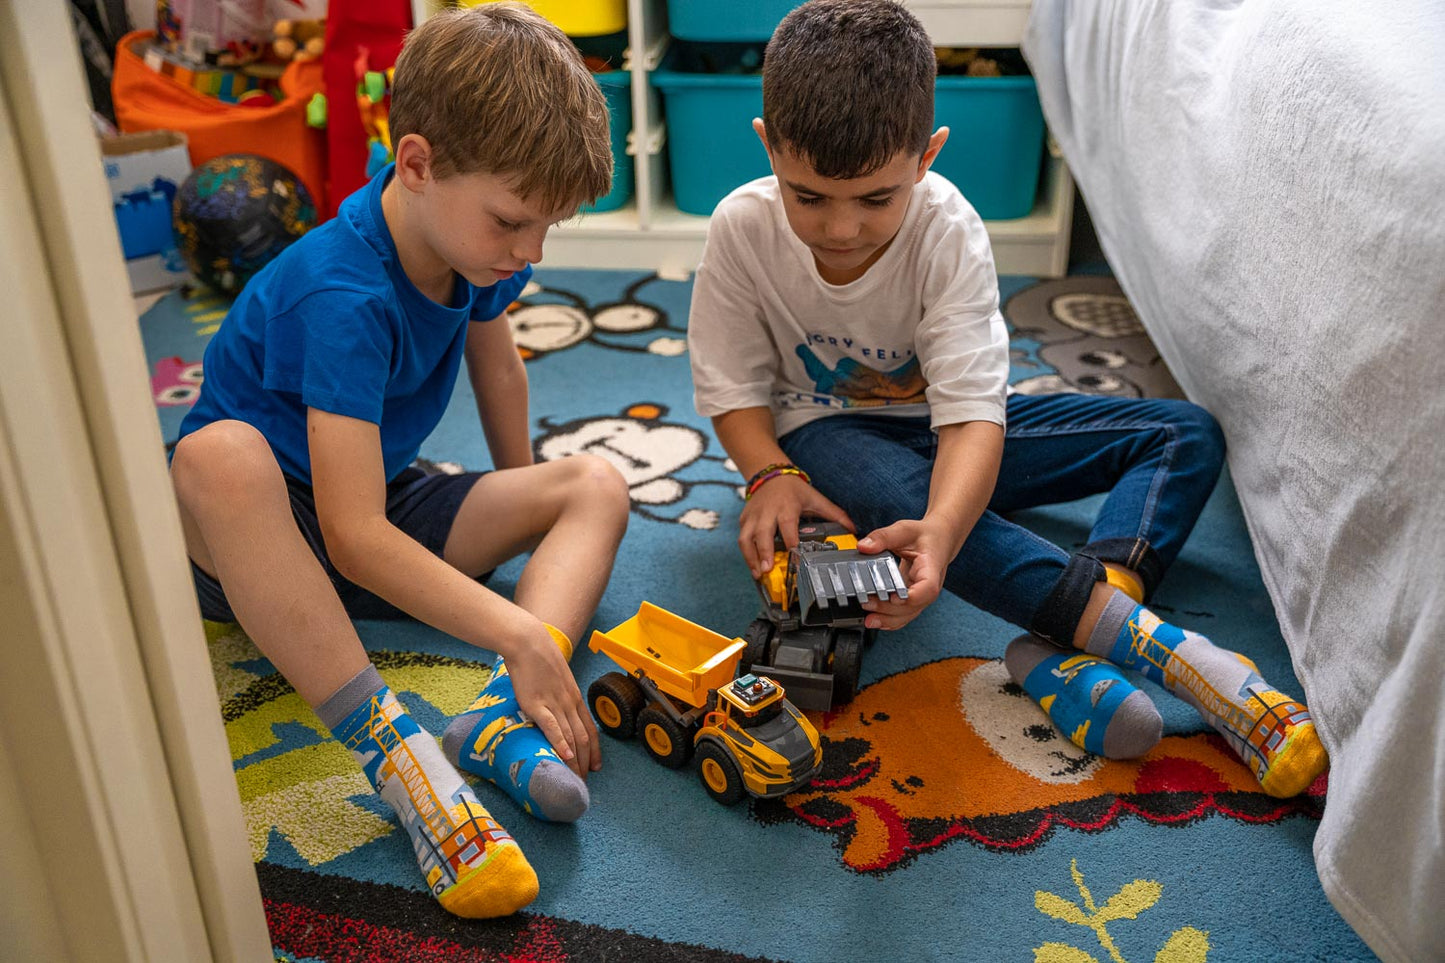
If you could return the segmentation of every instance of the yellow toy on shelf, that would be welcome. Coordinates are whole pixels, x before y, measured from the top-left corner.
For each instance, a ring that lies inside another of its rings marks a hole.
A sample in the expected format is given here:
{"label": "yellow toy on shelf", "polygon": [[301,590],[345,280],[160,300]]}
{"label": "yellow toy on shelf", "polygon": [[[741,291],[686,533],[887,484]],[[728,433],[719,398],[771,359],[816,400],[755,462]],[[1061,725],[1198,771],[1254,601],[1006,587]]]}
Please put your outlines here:
{"label": "yellow toy on shelf", "polygon": [[[589,37],[613,34],[626,29],[627,23],[626,0],[520,0],[526,5],[557,26],[566,34],[573,37]],[[461,0],[460,6],[477,6],[494,0]]]}

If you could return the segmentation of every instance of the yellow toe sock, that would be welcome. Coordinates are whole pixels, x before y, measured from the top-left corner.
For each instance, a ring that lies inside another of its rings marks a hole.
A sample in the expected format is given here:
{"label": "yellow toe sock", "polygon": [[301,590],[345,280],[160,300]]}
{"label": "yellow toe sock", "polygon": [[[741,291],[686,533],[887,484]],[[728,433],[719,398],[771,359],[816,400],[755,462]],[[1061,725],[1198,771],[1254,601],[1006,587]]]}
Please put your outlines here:
{"label": "yellow toe sock", "polygon": [[1261,677],[1252,659],[1215,645],[1207,637],[1170,624],[1142,605],[1136,605],[1120,591],[1111,598],[1089,638],[1086,650],[1121,666],[1135,669],[1196,708],[1204,719],[1222,735],[1271,796],[1286,798],[1304,791],[1324,771],[1328,760],[1305,702],[1283,694]]}
{"label": "yellow toe sock", "polygon": [[1279,798],[1290,798],[1306,790],[1327,767],[1328,757],[1312,721],[1305,721],[1290,727],[1282,744],[1270,754],[1266,770],[1259,776],[1262,788],[1267,794]]}
{"label": "yellow toe sock", "polygon": [[506,916],[516,912],[531,903],[539,893],[538,877],[518,845],[510,838],[493,845],[485,861],[464,872],[457,881],[438,896],[439,902],[448,911],[463,918],[490,918]]}
{"label": "yellow toe sock", "polygon": [[[531,902],[538,893],[538,877],[509,833],[493,818],[455,768],[446,759],[435,738],[415,722],[370,665],[319,708],[318,713],[352,754],[380,797],[391,807],[407,835],[428,888],[448,911],[464,917],[506,916]],[[336,722],[332,709],[337,698],[356,705]]]}

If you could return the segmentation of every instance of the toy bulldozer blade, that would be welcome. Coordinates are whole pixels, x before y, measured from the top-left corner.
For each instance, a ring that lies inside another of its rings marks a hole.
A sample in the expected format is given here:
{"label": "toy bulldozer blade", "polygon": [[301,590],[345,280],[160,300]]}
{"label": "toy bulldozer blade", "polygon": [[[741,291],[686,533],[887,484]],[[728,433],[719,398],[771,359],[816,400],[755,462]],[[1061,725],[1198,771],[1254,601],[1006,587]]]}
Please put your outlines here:
{"label": "toy bulldozer blade", "polygon": [[867,556],[852,551],[810,551],[800,554],[797,578],[797,592],[801,623],[805,625],[825,625],[864,617],[863,604],[873,598],[886,602],[891,595],[905,600],[908,596],[906,585],[893,555]]}
{"label": "toy bulldozer blade", "polygon": [[865,603],[908,598],[908,590],[896,556],[887,551],[868,556],[858,549],[856,535],[836,522],[808,519],[798,529],[798,544],[788,549],[779,534],[775,539],[774,566],[755,582],[763,602],[763,613],[749,625],[743,637],[747,645],[741,659],[743,670],[763,673],[785,686],[795,707],[824,712],[851,700],[857,691],[863,649],[879,631],[865,627]]}

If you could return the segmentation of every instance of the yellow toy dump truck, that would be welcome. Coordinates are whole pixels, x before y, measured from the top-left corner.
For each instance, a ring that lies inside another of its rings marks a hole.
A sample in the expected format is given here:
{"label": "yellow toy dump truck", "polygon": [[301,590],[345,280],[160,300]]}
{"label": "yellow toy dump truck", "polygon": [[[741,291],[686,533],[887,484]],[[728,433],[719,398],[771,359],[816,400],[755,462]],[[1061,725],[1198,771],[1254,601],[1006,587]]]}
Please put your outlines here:
{"label": "yellow toy dump truck", "polygon": [[816,728],[785,697],[783,688],[768,678],[751,675],[735,678],[744,641],[727,638],[644,601],[636,615],[609,632],[594,632],[588,646],[612,659],[627,672],[610,672],[597,679],[588,689],[588,701],[603,731],[622,740],[640,732],[647,751],[662,765],[680,769],[696,754],[700,778],[711,797],[730,806],[748,794],[760,798],[780,797],[806,784],[822,765],[822,748]]}
{"label": "yellow toy dump truck", "polygon": [[836,522],[806,520],[800,525],[798,545],[789,550],[777,536],[773,568],[756,584],[764,605],[764,613],[750,624],[744,634],[743,669],[766,674],[787,686],[794,702],[805,710],[827,710],[850,701],[856,693],[864,645],[876,635],[876,630],[865,629],[863,604],[871,598],[886,601],[892,596],[905,600],[909,594],[895,555],[887,551],[867,556],[857,549],[857,537]]}

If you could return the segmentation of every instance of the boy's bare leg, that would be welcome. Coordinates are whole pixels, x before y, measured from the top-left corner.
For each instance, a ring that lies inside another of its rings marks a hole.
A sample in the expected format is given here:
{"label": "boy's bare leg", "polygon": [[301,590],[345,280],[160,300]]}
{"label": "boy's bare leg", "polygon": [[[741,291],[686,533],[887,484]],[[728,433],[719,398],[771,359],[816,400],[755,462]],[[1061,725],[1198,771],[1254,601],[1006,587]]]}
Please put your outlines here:
{"label": "boy's bare leg", "polygon": [[1327,759],[1306,705],[1277,691],[1260,676],[1254,663],[1243,655],[1218,647],[1202,635],[1170,625],[1109,581],[1096,583],[1074,638],[1075,647],[1140,672],[1190,704],[1226,739],[1259,779],[1266,794],[1287,798],[1305,790],[1326,767]]}
{"label": "boy's bare leg", "polygon": [[283,476],[264,438],[247,425],[224,421],[187,437],[177,446],[172,468],[188,555],[201,568],[218,579],[240,624],[259,648],[313,709],[370,664],[368,657],[330,581],[297,526]]}
{"label": "boy's bare leg", "polygon": [[[580,640],[605,588],[618,545],[625,530],[630,505],[625,481],[609,463],[596,456],[583,455],[487,475],[478,481],[460,508],[443,552],[447,562],[476,577],[522,551],[532,552],[515,589],[515,602],[566,637],[557,641],[567,656]],[[443,737],[444,752],[457,766],[493,781],[532,815],[552,821],[575,822],[591,803],[582,775],[601,766],[595,727],[590,734],[591,758],[573,760],[580,772],[568,768],[557,756],[543,734],[520,711],[505,664],[499,658],[492,678],[469,710],[452,721]]]}
{"label": "boy's bare leg", "polygon": [[575,643],[586,628],[605,589],[619,543],[626,527],[630,506],[626,483],[612,465],[598,456],[580,455],[518,469],[490,473],[479,480],[463,503],[454,522],[444,550],[445,560],[474,577],[525,551],[533,552],[515,588],[515,603],[561,631]]}
{"label": "boy's bare leg", "polygon": [[[511,914],[535,898],[538,879],[515,842],[491,817],[439,751],[435,739],[411,719],[372,666],[333,587],[294,521],[285,481],[266,441],[254,428],[239,422],[216,422],[184,438],[176,448],[171,470],[189,555],[197,565],[218,578],[239,621],[257,645],[351,753],[408,832],[427,883],[445,908],[461,916],[486,917]],[[466,842],[450,860],[438,855],[460,838]]]}

